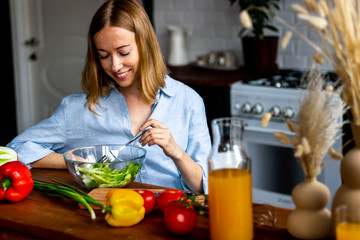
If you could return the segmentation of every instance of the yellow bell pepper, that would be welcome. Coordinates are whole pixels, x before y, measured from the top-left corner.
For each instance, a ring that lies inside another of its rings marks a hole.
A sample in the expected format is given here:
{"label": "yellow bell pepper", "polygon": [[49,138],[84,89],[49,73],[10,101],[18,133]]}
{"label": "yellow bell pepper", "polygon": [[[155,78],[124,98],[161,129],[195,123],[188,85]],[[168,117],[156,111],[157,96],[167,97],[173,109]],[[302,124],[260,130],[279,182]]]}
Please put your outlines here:
{"label": "yellow bell pepper", "polygon": [[106,222],[110,225],[116,227],[127,227],[132,226],[138,223],[143,219],[145,214],[144,201],[141,195],[133,190],[129,189],[113,189],[108,192],[107,197],[106,195],[107,200],[106,204],[107,206],[105,211],[107,211],[105,218]]}

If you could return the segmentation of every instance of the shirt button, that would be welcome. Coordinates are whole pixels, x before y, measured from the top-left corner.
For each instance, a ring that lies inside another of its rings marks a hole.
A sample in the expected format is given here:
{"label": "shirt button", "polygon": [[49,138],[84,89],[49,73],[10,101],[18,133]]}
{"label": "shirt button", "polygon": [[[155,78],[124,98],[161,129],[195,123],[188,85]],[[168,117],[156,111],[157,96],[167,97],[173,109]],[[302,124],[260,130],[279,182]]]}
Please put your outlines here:
{"label": "shirt button", "polygon": [[141,170],[140,173],[143,174],[145,173],[145,170]]}

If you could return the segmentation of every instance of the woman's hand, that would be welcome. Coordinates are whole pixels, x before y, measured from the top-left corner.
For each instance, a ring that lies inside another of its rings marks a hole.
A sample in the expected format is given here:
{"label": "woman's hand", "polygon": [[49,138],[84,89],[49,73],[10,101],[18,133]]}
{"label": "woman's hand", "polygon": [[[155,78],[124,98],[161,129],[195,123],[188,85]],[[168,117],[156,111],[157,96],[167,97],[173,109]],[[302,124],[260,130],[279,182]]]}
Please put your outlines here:
{"label": "woman's hand", "polygon": [[183,154],[182,150],[177,144],[172,136],[170,131],[167,127],[167,126],[154,119],[151,119],[141,126],[140,131],[150,126],[154,127],[150,129],[140,138],[139,142],[144,146],[148,143],[148,146],[156,145],[160,146],[163,150],[166,156],[167,156],[173,159],[181,159]]}
{"label": "woman's hand", "polygon": [[202,176],[203,172],[201,166],[197,163],[187,154],[178,146],[171,134],[167,126],[157,121],[158,120],[151,119],[141,126],[140,131],[150,126],[154,127],[150,129],[140,138],[139,142],[144,146],[148,143],[148,146],[156,145],[160,146],[163,150],[165,155],[171,158],[180,172],[185,182],[190,189],[195,192],[203,192],[203,182]]}

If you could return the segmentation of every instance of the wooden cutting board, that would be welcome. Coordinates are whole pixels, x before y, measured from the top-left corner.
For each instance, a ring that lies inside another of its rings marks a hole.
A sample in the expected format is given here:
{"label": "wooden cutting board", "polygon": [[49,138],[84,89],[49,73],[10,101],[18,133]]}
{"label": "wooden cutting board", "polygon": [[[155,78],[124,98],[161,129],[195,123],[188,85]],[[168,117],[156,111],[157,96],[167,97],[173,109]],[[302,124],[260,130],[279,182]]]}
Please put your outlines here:
{"label": "wooden cutting board", "polygon": [[[106,196],[108,192],[115,188],[96,188],[94,189],[87,194],[99,202],[105,204],[106,202]],[[145,190],[149,190],[155,193],[159,193],[165,190],[166,189],[147,189]],[[101,207],[91,204],[90,204],[93,208],[94,209],[101,209]],[[85,207],[83,204],[79,204],[79,207],[83,209],[85,209]],[[136,190],[140,190],[142,189],[134,188],[129,188],[128,189]]]}

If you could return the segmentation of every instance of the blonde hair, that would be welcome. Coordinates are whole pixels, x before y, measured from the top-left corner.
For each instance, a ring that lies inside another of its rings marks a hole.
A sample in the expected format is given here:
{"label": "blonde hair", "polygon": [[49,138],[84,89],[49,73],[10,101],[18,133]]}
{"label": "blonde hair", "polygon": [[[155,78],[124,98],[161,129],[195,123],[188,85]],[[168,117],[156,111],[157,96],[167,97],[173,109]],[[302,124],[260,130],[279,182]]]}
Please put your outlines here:
{"label": "blonde hair", "polygon": [[165,86],[164,76],[168,73],[166,65],[160,50],[156,36],[150,21],[143,7],[133,0],[109,0],[102,5],[94,15],[89,28],[88,37],[88,43],[87,54],[84,69],[82,75],[82,87],[87,96],[87,100],[85,104],[88,104],[88,109],[92,112],[96,114],[95,108],[99,103],[99,97],[108,95],[115,82],[112,78],[107,75],[101,66],[98,54],[94,42],[94,35],[106,26],[111,26],[120,27],[135,33],[135,38],[139,54],[139,59],[138,68],[135,75],[135,81],[139,81],[140,85],[139,89],[141,98],[146,104],[151,104],[155,102],[157,93],[159,89]]}

